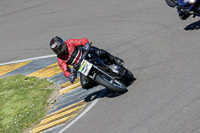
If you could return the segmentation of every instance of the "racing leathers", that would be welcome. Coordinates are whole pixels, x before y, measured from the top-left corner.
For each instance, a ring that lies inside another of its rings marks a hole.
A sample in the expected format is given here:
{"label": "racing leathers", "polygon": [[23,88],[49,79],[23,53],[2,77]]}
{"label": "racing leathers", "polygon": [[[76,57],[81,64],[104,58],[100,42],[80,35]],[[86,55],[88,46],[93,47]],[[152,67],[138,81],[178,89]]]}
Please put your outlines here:
{"label": "racing leathers", "polygon": [[85,46],[86,43],[88,43],[88,39],[84,38],[82,39],[70,39],[65,41],[66,48],[67,50],[67,54],[61,54],[57,56],[57,61],[60,67],[63,71],[64,76],[67,78],[68,78],[71,73],[71,70],[68,65],[73,65],[78,62],[82,55],[82,53],[78,48],[78,46]]}
{"label": "racing leathers", "polygon": [[[89,42],[87,38],[83,38],[81,39],[70,39],[65,41],[66,49],[67,52],[66,53],[57,55],[57,61],[60,67],[63,71],[64,76],[67,78],[69,78],[71,75],[71,70],[69,66],[69,65],[73,65],[79,62],[83,54],[81,50],[77,47],[84,47],[86,43],[90,43]],[[123,60],[119,59],[119,58],[112,55],[106,51],[102,49],[100,49],[96,47],[92,46],[90,50],[92,52],[96,55],[101,58],[108,58],[108,60],[112,61],[120,65],[123,65]],[[87,89],[91,88],[97,84],[89,80],[88,79],[88,78],[81,74],[80,73],[80,78],[81,84],[83,89]]]}

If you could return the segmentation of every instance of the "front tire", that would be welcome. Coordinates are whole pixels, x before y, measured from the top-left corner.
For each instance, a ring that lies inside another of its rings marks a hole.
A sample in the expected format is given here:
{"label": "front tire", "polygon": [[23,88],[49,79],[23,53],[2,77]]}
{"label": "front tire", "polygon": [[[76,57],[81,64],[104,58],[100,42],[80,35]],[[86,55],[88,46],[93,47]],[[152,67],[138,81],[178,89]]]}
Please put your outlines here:
{"label": "front tire", "polygon": [[95,80],[99,85],[101,85],[110,90],[113,91],[121,93],[124,93],[128,91],[126,86],[121,82],[118,80],[114,80],[112,84],[112,80],[106,76],[101,74],[97,74]]}
{"label": "front tire", "polygon": [[127,69],[125,67],[126,71],[123,77],[125,78],[125,81],[124,82],[126,86],[128,86],[132,84],[136,79],[135,79],[133,74],[131,73],[133,72],[131,72]]}
{"label": "front tire", "polygon": [[165,1],[169,7],[170,7],[174,8],[177,4],[177,0],[165,0]]}

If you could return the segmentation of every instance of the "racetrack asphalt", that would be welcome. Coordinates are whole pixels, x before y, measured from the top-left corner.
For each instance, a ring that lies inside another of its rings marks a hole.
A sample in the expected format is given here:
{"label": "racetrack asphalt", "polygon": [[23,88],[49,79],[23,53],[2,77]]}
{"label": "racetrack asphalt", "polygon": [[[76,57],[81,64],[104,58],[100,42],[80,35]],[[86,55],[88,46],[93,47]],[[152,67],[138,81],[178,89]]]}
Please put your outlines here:
{"label": "racetrack asphalt", "polygon": [[51,0],[45,0],[41,1],[37,0],[32,1],[28,0],[17,0],[13,1],[9,0],[4,1],[0,0],[0,30],[1,34],[0,38],[1,42],[0,57],[0,63],[53,54],[49,48],[48,44],[51,38],[56,35],[63,37],[63,39],[76,38],[81,38],[85,37],[92,41],[95,46],[102,48],[123,59],[127,68],[132,71],[137,80],[128,88],[128,92],[120,96],[111,96],[107,95],[103,96],[94,107],[71,126],[62,132],[73,133],[89,133],[93,132],[98,133],[200,133],[200,74],[200,60],[200,47],[199,43],[200,33],[200,23],[199,18],[190,18],[185,21],[179,20],[176,10],[168,7],[164,1],[152,0],[143,0],[139,1],[133,0],[83,0],[59,0],[55,1]]}

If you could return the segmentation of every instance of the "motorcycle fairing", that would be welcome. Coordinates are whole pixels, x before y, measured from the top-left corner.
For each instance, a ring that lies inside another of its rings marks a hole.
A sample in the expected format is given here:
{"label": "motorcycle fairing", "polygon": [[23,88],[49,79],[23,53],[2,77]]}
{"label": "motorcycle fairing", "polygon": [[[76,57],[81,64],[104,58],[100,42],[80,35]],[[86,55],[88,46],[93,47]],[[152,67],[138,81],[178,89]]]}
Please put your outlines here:
{"label": "motorcycle fairing", "polygon": [[191,10],[191,9],[194,5],[189,3],[189,0],[177,0],[179,6],[181,6],[181,8],[189,10]]}

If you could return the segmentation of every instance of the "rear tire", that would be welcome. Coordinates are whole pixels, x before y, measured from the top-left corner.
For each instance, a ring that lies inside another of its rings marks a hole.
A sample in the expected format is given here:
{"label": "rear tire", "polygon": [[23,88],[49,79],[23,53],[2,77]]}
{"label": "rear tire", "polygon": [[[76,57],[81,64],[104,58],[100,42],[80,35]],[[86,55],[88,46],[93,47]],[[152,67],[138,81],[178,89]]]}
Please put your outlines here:
{"label": "rear tire", "polygon": [[168,6],[174,8],[177,4],[177,0],[165,0]]}
{"label": "rear tire", "polygon": [[109,83],[109,79],[111,81],[112,80],[104,75],[100,74],[99,74],[97,75],[96,76],[95,81],[100,85],[101,85],[110,90],[113,91],[121,93],[124,93],[128,91],[126,86],[121,82],[117,80],[113,81],[116,82],[114,84],[116,85],[114,85],[110,82]]}

